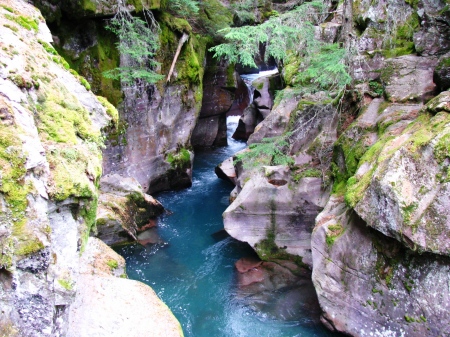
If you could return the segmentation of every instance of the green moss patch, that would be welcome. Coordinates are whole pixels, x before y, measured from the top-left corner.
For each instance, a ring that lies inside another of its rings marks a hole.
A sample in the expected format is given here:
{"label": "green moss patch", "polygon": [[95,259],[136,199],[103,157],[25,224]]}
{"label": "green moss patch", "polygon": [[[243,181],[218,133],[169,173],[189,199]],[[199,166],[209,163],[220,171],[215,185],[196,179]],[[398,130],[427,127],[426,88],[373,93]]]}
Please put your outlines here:
{"label": "green moss patch", "polygon": [[384,49],[382,53],[386,58],[395,57],[411,54],[415,52],[415,46],[413,40],[413,36],[416,31],[420,28],[418,13],[414,13],[406,19],[404,23],[398,26],[392,34],[391,38],[384,43],[383,48]]}
{"label": "green moss patch", "polygon": [[11,14],[5,14],[5,17],[10,20],[14,22],[28,30],[37,32],[38,31],[39,21],[35,19],[29,17]]}
{"label": "green moss patch", "polygon": [[63,86],[57,87],[56,83],[42,91],[36,108],[38,121],[38,129],[43,140],[46,141],[50,140],[59,143],[64,143],[77,144],[80,139],[100,144],[101,143],[100,132],[93,127],[87,110],[81,104],[76,97],[69,92]]}
{"label": "green moss patch", "polygon": [[330,225],[327,227],[326,238],[326,242],[329,247],[331,247],[340,236],[342,236],[345,231],[344,227],[339,223],[338,223],[334,225]]}
{"label": "green moss patch", "polygon": [[117,127],[119,122],[119,115],[118,111],[107,99],[107,98],[101,96],[97,96],[97,98],[106,110],[107,115],[112,118],[113,124],[116,128]]}
{"label": "green moss patch", "polygon": [[267,238],[262,240],[255,244],[255,249],[260,259],[264,261],[277,260],[289,260],[295,262],[299,266],[304,266],[302,259],[302,257],[295,255],[289,254],[283,249],[278,247],[275,243],[275,234],[274,230],[269,230],[267,234]]}
{"label": "green moss patch", "polygon": [[[400,147],[405,147],[406,150],[414,156],[418,156],[424,147],[429,145],[439,133],[444,132],[446,127],[450,124],[450,116],[447,112],[442,112],[433,117],[431,114],[425,113],[421,115],[404,130],[403,134],[408,136],[401,142],[396,141],[398,137],[394,137],[387,134],[381,134],[378,141],[364,152],[360,159],[356,161],[356,169],[366,162],[369,166],[368,170],[362,177],[350,176],[346,182],[345,200],[348,205],[353,207],[359,202],[372,179],[374,172],[380,164],[392,157],[393,154],[398,151]],[[450,137],[447,132],[445,135],[438,139],[434,147],[434,154],[438,163],[442,165],[449,156],[450,144],[449,145]],[[406,222],[411,218],[410,213],[414,211],[410,209],[410,205],[406,205],[402,212]],[[345,181],[346,175],[339,176],[335,172],[335,185],[339,185],[342,192],[342,181]],[[448,171],[446,167],[442,167],[443,171],[442,175],[448,176]],[[333,165],[337,166],[336,161]]]}
{"label": "green moss patch", "polygon": [[69,291],[73,289],[73,282],[71,280],[63,279],[59,279],[58,282],[64,289],[69,290]]}
{"label": "green moss patch", "polygon": [[116,260],[112,259],[108,260],[106,263],[110,268],[112,270],[114,270],[118,268],[118,262]]}
{"label": "green moss patch", "polygon": [[175,153],[170,153],[168,154],[166,159],[173,169],[185,169],[190,167],[191,163],[190,156],[190,151],[185,148],[181,148]]}
{"label": "green moss patch", "polygon": [[[102,21],[95,22],[95,29],[91,32],[96,35],[96,39],[97,43],[83,51],[78,55],[73,55],[68,51],[61,48],[57,47],[58,52],[68,64],[70,68],[74,70],[78,76],[82,77],[78,79],[86,88],[91,90],[96,94],[106,97],[110,103],[117,107],[123,99],[120,82],[116,80],[104,77],[102,72],[117,68],[120,62],[120,57],[116,47],[117,37],[111,32],[104,28],[106,22]],[[77,28],[68,25],[68,27],[57,32],[63,42],[59,45],[63,45],[66,40],[71,38],[72,30]],[[89,82],[85,79],[88,78]]]}

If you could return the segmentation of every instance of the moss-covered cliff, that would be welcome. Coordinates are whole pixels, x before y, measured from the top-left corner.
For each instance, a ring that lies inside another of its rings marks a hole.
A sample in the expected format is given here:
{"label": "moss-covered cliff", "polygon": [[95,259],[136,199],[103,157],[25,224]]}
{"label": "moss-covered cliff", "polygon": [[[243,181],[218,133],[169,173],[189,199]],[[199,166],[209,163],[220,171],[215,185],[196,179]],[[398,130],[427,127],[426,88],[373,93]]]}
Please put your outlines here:
{"label": "moss-covered cliff", "polygon": [[[95,228],[97,212],[99,179],[102,173],[102,152],[105,128],[114,126],[118,118],[117,110],[104,98],[95,96],[86,80],[75,72],[51,45],[52,37],[40,12],[25,1],[5,1],[0,1],[0,225],[0,305],[2,309],[0,317],[0,334],[7,336],[55,336],[66,335],[69,324],[69,312],[82,287],[94,289],[97,278],[87,281],[80,278],[81,259],[88,246],[88,237]],[[174,327],[175,335],[182,335],[178,323],[165,307],[160,312],[167,312]],[[103,255],[115,254],[107,247],[102,250]],[[159,302],[153,294],[154,301]]]}

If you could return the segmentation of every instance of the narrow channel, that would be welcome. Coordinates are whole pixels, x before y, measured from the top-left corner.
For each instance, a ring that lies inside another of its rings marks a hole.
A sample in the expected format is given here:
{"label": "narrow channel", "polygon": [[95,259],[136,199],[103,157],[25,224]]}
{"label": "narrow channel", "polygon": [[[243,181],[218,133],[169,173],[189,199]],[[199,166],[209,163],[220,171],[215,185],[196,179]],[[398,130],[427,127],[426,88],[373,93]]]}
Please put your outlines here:
{"label": "narrow channel", "polygon": [[222,213],[229,204],[229,195],[233,187],[230,183],[217,178],[214,172],[215,166],[245,147],[245,143],[230,138],[238,124],[238,116],[228,117],[228,146],[196,151],[195,157],[192,187],[181,191],[173,191],[161,193],[155,196],[170,212],[159,218],[156,230],[158,237],[152,239],[158,243],[144,247],[137,244],[115,248],[127,261],[127,273],[129,278],[141,281],[151,286],[159,296],[169,307],[182,325],[185,337],[251,337],[256,336],[267,337],[298,336],[309,337],[336,336],[321,325],[316,317],[306,314],[299,318],[284,320],[277,319],[267,311],[257,311],[237,295],[236,271],[234,264],[240,257],[255,255],[248,245],[227,236],[223,231]]}

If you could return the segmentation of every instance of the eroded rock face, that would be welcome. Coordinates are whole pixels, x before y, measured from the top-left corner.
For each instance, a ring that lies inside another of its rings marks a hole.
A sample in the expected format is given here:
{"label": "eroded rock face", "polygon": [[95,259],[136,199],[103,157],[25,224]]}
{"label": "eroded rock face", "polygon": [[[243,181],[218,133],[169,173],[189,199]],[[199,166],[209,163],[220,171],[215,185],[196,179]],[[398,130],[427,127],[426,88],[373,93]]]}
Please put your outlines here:
{"label": "eroded rock face", "polygon": [[[107,21],[103,19],[96,19],[94,15],[86,15],[84,6],[90,3],[88,10],[99,11],[104,14],[98,5],[104,2],[90,2],[86,1],[82,3],[59,4],[64,22],[53,26],[58,48],[63,54],[92,85],[93,90],[108,98],[121,112],[120,122],[107,130],[106,148],[103,152],[104,159],[103,170],[105,174],[116,174],[137,179],[145,191],[151,193],[162,190],[187,187],[191,185],[191,167],[190,160],[185,160],[183,165],[171,165],[170,155],[177,156],[191,149],[191,137],[198,118],[202,100],[202,91],[203,71],[206,43],[202,38],[192,34],[184,46],[169,82],[163,86],[150,85],[138,80],[134,86],[104,78],[103,72],[127,63],[124,56],[119,55],[116,47],[117,37],[106,29]],[[162,65],[156,71],[162,74],[168,74],[176,49],[179,38],[179,32],[172,29],[170,16],[164,16],[159,24],[162,31],[166,34],[156,57]],[[139,1],[128,1],[126,8],[131,11],[141,12],[144,4]],[[71,14],[65,9],[69,5],[77,8],[70,20],[65,19]],[[148,9],[160,4],[146,1],[144,5]],[[216,130],[223,131],[216,119]],[[186,32],[192,28],[186,23]],[[111,11],[117,11],[116,5]]]}
{"label": "eroded rock face", "polygon": [[250,95],[249,91],[247,87],[240,77],[238,73],[234,71],[234,67],[223,61],[218,61],[208,54],[206,62],[205,73],[203,80],[204,86],[202,105],[197,124],[193,132],[191,141],[193,146],[208,147],[214,145],[220,146],[227,144],[227,136],[226,115],[240,115],[249,103]]}
{"label": "eroded rock face", "polygon": [[[336,137],[337,114],[335,108],[328,104],[313,103],[309,100],[299,100],[287,94],[266,119],[259,124],[255,132],[249,139],[249,143],[261,146],[258,141],[268,137],[280,137],[285,131],[289,131],[284,151],[288,153],[298,166],[294,167],[284,166],[258,166],[258,158],[246,159],[239,159],[234,171],[227,168],[232,159],[222,164],[225,168],[220,172],[229,179],[233,174],[237,176],[235,189],[232,193],[232,203],[223,214],[225,228],[229,234],[238,240],[248,242],[262,259],[285,258],[299,255],[305,264],[312,266],[310,251],[310,237],[315,218],[325,204],[329,195],[329,186],[325,182],[323,172],[327,171],[331,162],[331,149]],[[240,158],[253,149],[251,147],[236,154],[236,158]],[[313,97],[319,101],[323,98],[321,93]],[[264,160],[272,161],[270,156]],[[278,138],[273,138],[273,143]]]}
{"label": "eroded rock face", "polygon": [[414,254],[395,240],[387,237],[376,231],[366,227],[366,224],[345,205],[342,198],[332,197],[323,211],[318,217],[312,237],[313,273],[313,280],[323,312],[322,322],[330,328],[355,336],[417,336],[421,335],[428,336],[446,335],[450,333],[448,312],[450,294],[448,288],[450,264],[449,258],[431,254]]}
{"label": "eroded rock face", "polygon": [[138,233],[143,231],[148,228],[152,227],[156,216],[160,215],[164,209],[162,205],[155,199],[147,194],[143,193],[142,188],[135,179],[128,177],[122,177],[116,174],[102,177],[100,184],[99,205],[97,211],[97,236],[108,245],[134,241],[138,240]]}
{"label": "eroded rock face", "polygon": [[[104,174],[116,173],[122,176],[136,178],[146,192],[151,193],[172,188],[178,188],[190,186],[191,182],[191,160],[184,155],[189,151],[190,137],[195,125],[199,106],[194,104],[194,96],[195,88],[186,87],[186,84],[175,83],[164,88],[163,92],[149,88],[139,88],[127,97],[127,105],[123,114],[124,122],[127,126],[125,132],[119,136],[119,143],[110,141],[104,152]],[[179,165],[175,165],[170,156],[181,159]],[[189,101],[191,105],[184,105],[184,101]]]}
{"label": "eroded rock face", "polygon": [[232,236],[241,241],[248,242],[258,253],[261,258],[268,259],[272,255],[286,253],[303,257],[303,263],[311,265],[310,244],[310,234],[314,225],[314,219],[326,203],[327,193],[321,188],[321,178],[302,178],[298,184],[292,182],[287,168],[281,167],[265,167],[267,175],[253,173],[251,178],[241,185],[242,189],[231,205],[226,209],[223,215],[225,229]]}
{"label": "eroded rock face", "polygon": [[253,101],[244,111],[239,121],[238,127],[232,137],[235,139],[244,140],[248,140],[255,130],[255,127],[269,115],[273,107],[275,90],[282,89],[280,73],[274,75],[264,76],[257,79],[252,83],[253,89]]}

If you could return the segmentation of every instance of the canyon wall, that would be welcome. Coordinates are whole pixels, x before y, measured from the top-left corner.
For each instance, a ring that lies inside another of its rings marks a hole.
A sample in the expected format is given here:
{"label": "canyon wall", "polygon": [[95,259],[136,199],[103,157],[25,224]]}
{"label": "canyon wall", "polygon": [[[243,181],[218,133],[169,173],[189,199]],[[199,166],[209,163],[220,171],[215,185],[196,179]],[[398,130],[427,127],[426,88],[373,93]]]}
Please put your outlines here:
{"label": "canyon wall", "polygon": [[[110,317],[100,315],[106,307],[115,308],[122,319],[141,327],[140,334],[150,334],[155,328],[175,336],[182,336],[180,325],[168,309],[146,285],[126,279],[124,260],[102,242],[89,236],[95,229],[99,194],[98,190],[102,169],[103,130],[118,124],[117,110],[105,99],[94,95],[85,79],[69,68],[67,63],[52,46],[52,37],[40,12],[26,1],[5,1],[0,1],[0,180],[0,334],[7,336],[90,336],[93,330],[102,330],[100,335],[109,336],[116,332],[117,326],[110,324]],[[86,298],[92,299],[95,293],[95,306],[86,306]],[[92,319],[88,322],[84,319],[86,315]],[[137,310],[141,316],[132,315]],[[155,317],[159,317],[160,322],[155,322]],[[142,327],[143,320],[149,323]]]}
{"label": "canyon wall", "polygon": [[[224,213],[225,228],[233,237],[249,243],[263,260],[290,260],[311,267],[314,284],[323,313],[321,320],[330,329],[354,336],[445,336],[450,334],[448,316],[449,251],[448,240],[450,199],[448,193],[450,156],[448,72],[449,10],[445,2],[360,1],[344,3],[330,9],[335,13],[316,28],[317,37],[326,41],[340,41],[349,51],[349,71],[353,81],[341,98],[322,92],[311,93],[294,86],[296,72],[301,71],[301,62],[294,61],[284,65],[282,73],[287,87],[277,97],[270,112],[254,129],[248,140],[249,148],[217,168],[222,176],[226,176],[237,185],[231,196],[232,203]],[[270,150],[270,143],[280,144]],[[276,160],[286,162],[275,166]]]}

